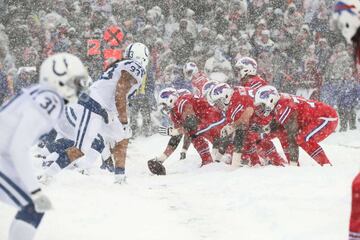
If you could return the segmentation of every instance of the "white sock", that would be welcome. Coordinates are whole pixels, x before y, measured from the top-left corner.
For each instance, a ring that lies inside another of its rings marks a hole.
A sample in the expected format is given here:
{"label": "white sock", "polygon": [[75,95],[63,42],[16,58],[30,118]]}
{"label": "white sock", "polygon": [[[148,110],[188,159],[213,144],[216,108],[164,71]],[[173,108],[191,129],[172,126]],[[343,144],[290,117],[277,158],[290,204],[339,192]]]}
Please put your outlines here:
{"label": "white sock", "polygon": [[31,225],[23,221],[14,219],[10,227],[9,236],[8,240],[33,240],[36,232],[36,229]]}
{"label": "white sock", "polygon": [[242,154],[240,153],[239,153],[234,152],[232,157],[232,161],[231,165],[235,167],[237,167],[241,166],[241,158]]}

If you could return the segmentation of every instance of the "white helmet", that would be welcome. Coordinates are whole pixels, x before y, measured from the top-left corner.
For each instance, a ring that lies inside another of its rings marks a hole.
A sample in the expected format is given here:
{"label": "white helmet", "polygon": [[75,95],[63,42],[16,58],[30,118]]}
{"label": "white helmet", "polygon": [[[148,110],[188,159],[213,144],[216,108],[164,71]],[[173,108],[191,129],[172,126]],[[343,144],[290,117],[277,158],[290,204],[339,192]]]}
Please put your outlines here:
{"label": "white helmet", "polygon": [[244,58],[240,58],[236,63],[234,67],[238,69],[240,73],[240,77],[243,78],[249,75],[256,75],[257,71],[257,63],[253,58],[247,57],[242,57]]}
{"label": "white helmet", "polygon": [[202,88],[202,93],[203,97],[207,98],[208,95],[212,88],[218,84],[220,83],[216,81],[211,80],[213,81],[209,81],[204,84]]}
{"label": "white helmet", "polygon": [[68,100],[75,98],[83,88],[88,86],[89,76],[87,70],[79,58],[71,54],[67,53],[58,53],[49,57],[41,64],[40,68],[39,79],[39,83],[46,84],[52,87],[64,98]]}
{"label": "white helmet", "polygon": [[269,116],[271,112],[275,107],[280,98],[280,95],[275,87],[271,86],[267,85],[269,86],[264,86],[259,88],[256,92],[255,95],[254,104],[256,108],[255,113],[260,116]]}
{"label": "white helmet", "polygon": [[163,110],[166,112],[170,112],[170,110],[174,107],[175,103],[179,96],[179,95],[178,91],[174,88],[168,87],[170,88],[166,88],[160,91],[158,99],[158,105],[161,105]]}
{"label": "white helmet", "polygon": [[178,89],[177,92],[179,96],[181,96],[187,94],[192,94],[190,93],[192,92],[187,89]]}
{"label": "white helmet", "polygon": [[226,109],[230,103],[230,100],[232,96],[234,91],[228,84],[224,83],[220,83],[211,88],[211,89],[207,96],[207,100],[211,106],[216,106],[220,108],[222,110],[226,110]]}
{"label": "white helmet", "polygon": [[137,42],[129,45],[127,47],[125,51],[124,57],[127,59],[131,59],[136,61],[141,64],[144,68],[146,68],[149,62],[149,50],[146,45],[145,45],[141,43]]}
{"label": "white helmet", "polygon": [[196,64],[193,62],[189,62],[185,64],[183,68],[183,72],[185,79],[191,80],[192,76],[198,72],[198,68]]}
{"label": "white helmet", "polygon": [[356,0],[344,0],[340,1],[337,1],[335,5],[334,10],[332,17],[332,19],[347,41],[349,43],[351,43],[352,38],[355,36],[360,26],[360,1]]}

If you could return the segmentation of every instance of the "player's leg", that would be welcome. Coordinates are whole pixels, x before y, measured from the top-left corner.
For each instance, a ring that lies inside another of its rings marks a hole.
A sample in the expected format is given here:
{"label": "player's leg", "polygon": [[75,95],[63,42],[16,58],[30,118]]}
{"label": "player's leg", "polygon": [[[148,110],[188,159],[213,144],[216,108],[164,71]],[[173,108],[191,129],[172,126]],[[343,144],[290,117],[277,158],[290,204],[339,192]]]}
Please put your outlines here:
{"label": "player's leg", "polygon": [[279,166],[284,166],[285,162],[285,160],[281,157],[277,151],[275,146],[272,141],[268,139],[261,140],[258,144],[259,155],[264,159],[268,160],[272,165]]}
{"label": "player's leg", "polygon": [[31,199],[28,195],[23,189],[17,182],[13,180],[3,172],[0,172],[0,201],[1,201],[16,207],[19,209],[12,222],[10,227],[9,234],[9,240],[30,240],[34,239],[35,234],[36,230],[40,223],[44,214],[36,212],[34,205]]}
{"label": "player's leg", "polygon": [[349,239],[360,239],[360,172],[355,178],[353,181],[352,186],[352,203],[350,220],[349,231]]}
{"label": "player's leg", "polygon": [[302,148],[318,163],[322,166],[326,164],[331,164],[323,149],[318,143],[323,140],[336,130],[337,122],[337,118],[320,118],[313,122],[308,124],[305,128],[301,129],[301,131],[298,135],[296,139],[298,145]]}
{"label": "player's leg", "polygon": [[213,160],[210,152],[208,143],[206,141],[203,137],[199,136],[197,137],[192,139],[192,143],[194,147],[200,155],[202,162],[201,166],[211,163]]}
{"label": "player's leg", "polygon": [[356,113],[355,108],[353,105],[350,110],[350,119],[349,123],[350,127],[350,130],[355,130],[356,128]]}
{"label": "player's leg", "polygon": [[248,162],[250,166],[262,165],[261,164],[260,157],[259,157],[257,149],[257,145],[256,143],[259,138],[259,134],[257,132],[251,131],[247,131],[247,133],[245,139],[244,145],[241,151],[242,153],[241,160],[242,158],[243,164],[246,164]]}
{"label": "player's leg", "polygon": [[327,164],[331,165],[331,164],[328,158],[323,149],[317,142],[313,141],[307,141],[309,142],[302,143],[300,146],[303,150],[309,154],[316,162],[322,166]]}
{"label": "player's leg", "polygon": [[[44,175],[40,179],[44,184],[51,180],[52,177],[57,174],[63,169],[69,166],[69,165],[82,157],[84,157],[80,160],[85,161],[94,162],[100,152],[92,148],[92,146],[98,137],[98,133],[101,128],[103,120],[101,116],[96,114],[85,108],[81,108],[83,114],[76,114],[80,117],[74,129],[75,133],[75,138],[71,147],[65,144],[59,144],[62,148],[59,147],[58,152],[59,155],[57,160],[46,170]],[[86,157],[82,156],[86,155]]]}

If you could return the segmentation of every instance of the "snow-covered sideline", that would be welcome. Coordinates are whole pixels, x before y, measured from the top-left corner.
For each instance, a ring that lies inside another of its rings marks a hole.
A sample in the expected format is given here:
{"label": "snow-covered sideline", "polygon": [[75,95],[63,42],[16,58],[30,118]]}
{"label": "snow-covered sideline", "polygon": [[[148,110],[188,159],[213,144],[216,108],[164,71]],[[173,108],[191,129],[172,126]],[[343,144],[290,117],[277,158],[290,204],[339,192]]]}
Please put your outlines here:
{"label": "snow-covered sideline", "polygon": [[[151,176],[147,170],[146,161],[162,152],[169,138],[156,135],[150,138],[139,138],[130,145],[127,170],[128,185],[113,185],[113,176],[94,167],[90,176],[82,175],[75,171],[66,171],[60,174],[52,185],[46,187],[46,191],[53,201],[55,209],[47,213],[38,231],[37,239],[42,240],[90,240],[97,239],[116,240],[120,239],[143,240],[175,240],[179,239],[196,240],[208,239],[215,240],[239,239],[250,240],[262,240],[266,239],[277,240],[333,240],[346,239],[350,209],[350,190],[352,179],[359,170],[360,150],[359,130],[334,134],[322,144],[334,166],[323,168],[318,165],[301,151],[301,167],[288,167],[282,168],[268,167],[231,169],[228,165],[220,163],[198,168],[200,161],[194,149],[190,149],[187,160],[178,161],[179,151],[165,162],[168,172],[168,176]],[[0,239],[6,239],[9,225],[15,213],[13,208],[0,203]]]}

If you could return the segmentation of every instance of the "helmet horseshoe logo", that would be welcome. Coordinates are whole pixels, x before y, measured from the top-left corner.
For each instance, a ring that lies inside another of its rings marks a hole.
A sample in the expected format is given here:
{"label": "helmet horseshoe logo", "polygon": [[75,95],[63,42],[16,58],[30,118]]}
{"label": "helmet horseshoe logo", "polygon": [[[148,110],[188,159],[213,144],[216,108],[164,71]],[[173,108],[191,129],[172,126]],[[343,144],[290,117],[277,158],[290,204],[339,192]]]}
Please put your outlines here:
{"label": "helmet horseshoe logo", "polygon": [[58,76],[65,76],[63,75],[67,74],[68,65],[66,59],[63,59],[63,63],[64,63],[66,69],[62,72],[57,71],[56,68],[56,62],[57,61],[53,60],[52,68],[54,73]]}

